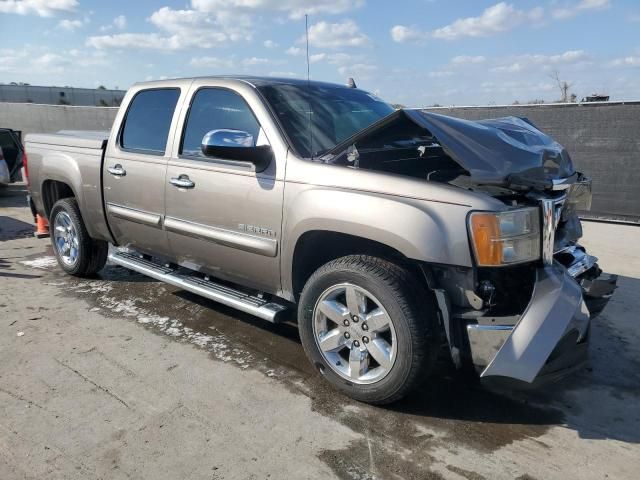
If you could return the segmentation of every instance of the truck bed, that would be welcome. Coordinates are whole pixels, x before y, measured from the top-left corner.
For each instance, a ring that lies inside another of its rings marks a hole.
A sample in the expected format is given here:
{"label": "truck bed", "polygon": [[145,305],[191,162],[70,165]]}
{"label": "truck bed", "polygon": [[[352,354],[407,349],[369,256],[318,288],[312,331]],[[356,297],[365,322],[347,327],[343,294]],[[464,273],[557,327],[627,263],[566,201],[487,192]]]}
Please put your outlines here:
{"label": "truck bed", "polygon": [[112,241],[104,213],[102,185],[102,164],[109,134],[109,131],[61,131],[56,133],[36,134],[26,134],[25,146],[28,156],[29,179],[31,196],[37,211],[46,216],[52,205],[46,201],[47,195],[55,186],[51,182],[61,182],[71,189],[76,198],[88,232],[93,239]]}
{"label": "truck bed", "polygon": [[25,142],[33,144],[52,145],[68,147],[95,149],[102,150],[109,135],[109,131],[74,131],[69,130],[56,133],[40,134],[28,134]]}

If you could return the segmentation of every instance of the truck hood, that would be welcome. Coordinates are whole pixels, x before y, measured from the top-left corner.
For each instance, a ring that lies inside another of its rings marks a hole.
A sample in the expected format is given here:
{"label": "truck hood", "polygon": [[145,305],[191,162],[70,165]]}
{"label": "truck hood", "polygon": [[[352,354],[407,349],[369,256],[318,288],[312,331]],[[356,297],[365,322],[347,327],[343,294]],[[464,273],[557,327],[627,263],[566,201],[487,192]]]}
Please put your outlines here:
{"label": "truck hood", "polygon": [[471,121],[412,109],[400,109],[338,145],[328,153],[335,154],[357,143],[360,138],[373,136],[378,129],[386,128],[394,122],[404,122],[408,120],[428,130],[435,138],[447,155],[468,172],[471,179],[474,183],[534,188],[539,189],[552,188],[554,180],[564,179],[576,175],[569,153],[561,145],[539,130],[527,119],[515,117]]}

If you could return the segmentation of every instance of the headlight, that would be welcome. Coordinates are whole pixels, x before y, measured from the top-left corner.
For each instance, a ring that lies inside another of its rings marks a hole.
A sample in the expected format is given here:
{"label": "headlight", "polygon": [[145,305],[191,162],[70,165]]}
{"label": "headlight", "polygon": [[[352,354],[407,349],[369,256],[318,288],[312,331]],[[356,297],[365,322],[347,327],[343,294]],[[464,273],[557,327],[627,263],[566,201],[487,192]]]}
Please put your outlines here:
{"label": "headlight", "polygon": [[479,266],[498,266],[531,261],[540,259],[539,209],[534,207],[503,212],[472,212],[469,217],[469,230],[476,261]]}

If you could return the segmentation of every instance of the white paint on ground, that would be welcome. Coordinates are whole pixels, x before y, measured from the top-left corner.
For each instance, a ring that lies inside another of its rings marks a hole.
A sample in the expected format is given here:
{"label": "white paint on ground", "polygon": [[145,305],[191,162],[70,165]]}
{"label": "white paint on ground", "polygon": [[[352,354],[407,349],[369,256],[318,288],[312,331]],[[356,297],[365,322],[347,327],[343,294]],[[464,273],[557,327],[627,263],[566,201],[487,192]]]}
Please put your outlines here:
{"label": "white paint on ground", "polygon": [[57,261],[55,257],[51,256],[45,256],[30,260],[26,260],[19,262],[25,265],[33,268],[44,269],[48,269],[53,266],[57,265]]}
{"label": "white paint on ground", "polygon": [[[209,352],[217,359],[227,362],[233,362],[243,369],[249,368],[254,357],[248,352],[233,346],[231,341],[223,334],[219,333],[214,327],[209,327],[216,334],[207,334],[195,331],[178,320],[154,314],[138,304],[148,304],[153,303],[153,298],[134,298],[120,299],[110,295],[114,288],[112,283],[106,280],[81,280],[74,282],[48,282],[49,285],[61,287],[74,292],[95,295],[99,306],[93,307],[88,311],[94,312],[104,309],[127,318],[132,318],[138,323],[158,330],[176,339],[182,339]],[[57,260],[52,256],[45,256],[30,260],[20,262],[30,267],[49,270],[57,265]],[[166,291],[165,286],[159,285],[157,293],[161,295]],[[269,376],[274,377],[278,375],[271,369]]]}
{"label": "white paint on ground", "polygon": [[127,298],[123,299],[112,296],[113,285],[106,280],[86,280],[66,284],[65,288],[74,292],[91,294],[95,296],[99,306],[90,310],[106,310],[123,317],[133,319],[140,324],[160,331],[176,339],[184,340],[211,353],[217,359],[226,362],[234,362],[241,368],[245,369],[249,367],[254,359],[252,354],[234,346],[232,341],[212,327],[209,328],[216,333],[208,334],[195,331],[178,320],[165,316],[157,315],[148,310],[145,305],[140,307],[140,303],[147,304],[154,302],[150,299]]}

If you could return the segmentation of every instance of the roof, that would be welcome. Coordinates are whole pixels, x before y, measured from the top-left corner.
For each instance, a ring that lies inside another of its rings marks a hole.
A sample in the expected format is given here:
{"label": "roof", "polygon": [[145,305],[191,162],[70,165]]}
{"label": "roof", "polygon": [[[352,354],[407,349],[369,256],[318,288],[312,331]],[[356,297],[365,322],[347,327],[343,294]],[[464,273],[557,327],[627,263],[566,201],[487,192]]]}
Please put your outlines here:
{"label": "roof", "polygon": [[210,75],[212,76],[189,77],[178,78],[162,80],[163,81],[137,82],[136,85],[152,84],[156,85],[164,83],[169,84],[179,81],[215,79],[236,80],[236,81],[250,84],[255,87],[261,87],[273,85],[290,85],[305,86],[309,85],[317,87],[346,88],[350,88],[347,85],[320,81],[301,79],[264,76],[232,75]]}

